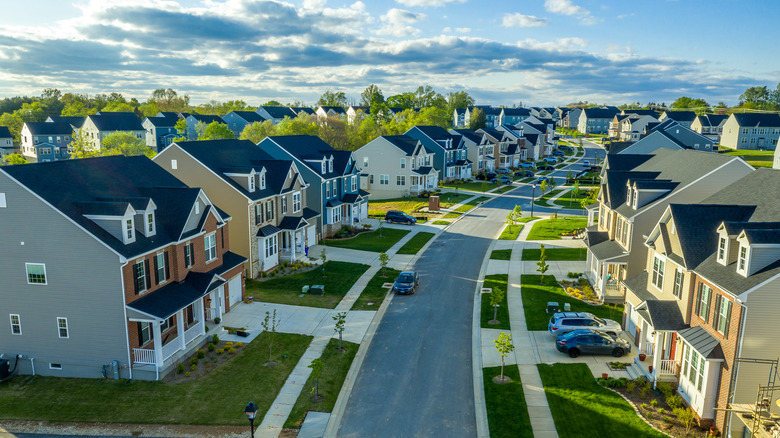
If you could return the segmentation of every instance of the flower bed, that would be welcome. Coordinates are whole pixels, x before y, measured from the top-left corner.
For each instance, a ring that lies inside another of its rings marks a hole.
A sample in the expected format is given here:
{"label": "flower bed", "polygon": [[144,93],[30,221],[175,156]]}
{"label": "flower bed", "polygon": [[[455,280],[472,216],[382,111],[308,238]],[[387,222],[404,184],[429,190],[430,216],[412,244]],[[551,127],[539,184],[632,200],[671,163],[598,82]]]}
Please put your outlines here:
{"label": "flower bed", "polygon": [[246,346],[241,342],[228,342],[220,341],[217,335],[214,335],[206,345],[196,351],[190,356],[182,360],[174,371],[163,378],[163,381],[173,383],[181,383],[195,380],[206,375],[227,362]]}

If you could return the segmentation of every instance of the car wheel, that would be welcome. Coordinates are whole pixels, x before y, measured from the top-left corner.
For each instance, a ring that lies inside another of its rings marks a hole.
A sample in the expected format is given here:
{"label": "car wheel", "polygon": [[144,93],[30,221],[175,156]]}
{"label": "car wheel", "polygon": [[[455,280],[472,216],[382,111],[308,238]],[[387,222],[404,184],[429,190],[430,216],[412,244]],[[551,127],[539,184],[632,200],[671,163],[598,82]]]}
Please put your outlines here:
{"label": "car wheel", "polygon": [[580,351],[576,348],[571,348],[568,353],[571,358],[575,358],[579,356],[580,355]]}
{"label": "car wheel", "polygon": [[410,226],[412,225],[412,221],[411,220],[407,220],[406,224]]}
{"label": "car wheel", "polygon": [[613,350],[612,355],[615,357],[621,357],[625,354],[624,353],[623,349],[618,347]]}
{"label": "car wheel", "polygon": [[393,222],[392,219],[386,219],[387,224],[388,223],[392,223]]}

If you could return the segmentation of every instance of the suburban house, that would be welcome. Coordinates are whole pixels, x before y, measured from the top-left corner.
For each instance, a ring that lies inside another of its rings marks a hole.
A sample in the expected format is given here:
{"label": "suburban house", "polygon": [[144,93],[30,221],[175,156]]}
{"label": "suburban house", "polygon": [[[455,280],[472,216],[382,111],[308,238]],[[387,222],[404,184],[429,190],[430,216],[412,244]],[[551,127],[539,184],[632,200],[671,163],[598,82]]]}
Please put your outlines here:
{"label": "suburban house", "polygon": [[515,125],[523,121],[531,116],[531,111],[526,108],[518,107],[520,108],[501,108],[501,111],[499,115],[498,122],[496,126],[505,125]]}
{"label": "suburban house", "polygon": [[214,115],[189,114],[183,119],[186,121],[187,129],[187,138],[190,140],[197,140],[201,134],[198,131],[198,127],[202,125],[201,129],[205,129],[205,127],[214,122],[224,124],[225,122],[220,116]]}
{"label": "suburban house", "polygon": [[589,224],[598,209],[598,224],[589,226],[585,234],[585,242],[588,248],[585,273],[600,299],[612,302],[623,302],[625,297],[624,290],[618,282],[639,274],[646,261],[647,249],[642,243],[642,236],[648,235],[670,203],[694,203],[699,202],[751,172],[753,168],[737,157],[690,150],[657,149],[653,155],[619,154],[608,154],[601,172],[602,181],[598,204],[589,209]]}
{"label": "suburban house", "polygon": [[179,136],[175,124],[179,121],[179,117],[171,113],[164,114],[161,112],[156,116],[152,117],[148,117],[143,120],[142,125],[146,131],[146,145],[156,152],[159,152],[169,145]]}
{"label": "suburban house", "polygon": [[145,141],[146,131],[142,124],[140,119],[132,112],[98,112],[97,114],[87,116],[80,130],[81,134],[90,139],[95,149],[100,149],[103,137],[107,135],[119,132],[126,132],[132,134],[137,138]]}
{"label": "suburban house", "polygon": [[348,124],[352,124],[358,121],[362,120],[362,118],[370,114],[370,106],[350,106],[346,112]]}
{"label": "suburban house", "polygon": [[[448,132],[454,135],[461,135],[467,151],[467,159],[472,162],[472,172],[476,173],[481,170],[490,171],[495,170],[495,156],[493,147],[490,145],[481,145],[483,136],[472,130],[463,128],[461,129],[450,129]],[[473,167],[475,162],[477,163],[475,170]]]}
{"label": "suburban house", "polygon": [[332,118],[336,118],[341,119],[346,118],[346,112],[343,107],[335,106],[320,106],[316,111],[316,116],[320,119]]}
{"label": "suburban house", "polygon": [[14,154],[14,148],[13,137],[8,127],[4,126],[0,126],[0,159],[10,154]]}
{"label": "suburban house", "polygon": [[694,131],[710,139],[716,144],[720,143],[720,138],[722,134],[724,126],[729,117],[728,115],[708,114],[700,115],[695,118],[690,127]]}
{"label": "suburban house", "polygon": [[651,154],[660,149],[668,149],[677,150],[688,149],[699,150],[709,152],[717,152],[717,148],[710,139],[699,134],[675,122],[661,124],[657,127],[652,129],[650,133],[636,142],[612,143],[609,149],[610,154],[616,153],[625,154]]}
{"label": "suburban house", "polygon": [[529,107],[530,115],[539,118],[548,118],[553,119],[553,113],[555,112],[554,108],[538,107]]}
{"label": "suburban house", "polygon": [[222,117],[223,121],[234,134],[237,139],[246,126],[256,122],[261,123],[266,120],[264,117],[257,112],[253,111],[231,111],[231,112]]}
{"label": "suburban house", "polygon": [[566,118],[571,109],[567,107],[556,107],[552,118],[556,121],[556,126],[563,127],[567,127],[564,123],[568,123]]}
{"label": "suburban house", "polygon": [[318,214],[317,224],[322,237],[330,237],[345,226],[351,226],[368,217],[368,201],[369,193],[359,188],[359,182],[361,171],[351,151],[343,151],[335,149],[316,136],[304,135],[294,135],[290,136],[268,136],[257,145],[277,160],[293,160],[301,174],[307,186],[306,192],[307,206]]}
{"label": "suburban house", "polygon": [[446,182],[459,179],[467,179],[472,177],[472,162],[468,160],[466,147],[462,135],[454,135],[450,133],[445,129],[437,126],[416,126],[411,128],[404,134],[420,141],[426,149],[434,153],[433,167],[438,171],[439,180]]}
{"label": "suburban house", "polygon": [[190,186],[201,187],[208,197],[217,201],[219,207],[232,217],[229,235],[232,250],[247,259],[247,273],[252,279],[266,271],[273,269],[283,262],[295,262],[306,255],[309,247],[317,244],[316,218],[318,214],[308,207],[306,195],[306,185],[296,164],[291,160],[275,159],[248,140],[225,139],[219,140],[184,142],[176,142],[155,157],[153,161]]}
{"label": "suburban house", "polygon": [[[498,127],[498,130],[504,133],[518,145],[517,149],[512,153],[521,161],[525,161],[532,158],[534,155],[539,156],[544,149],[543,145],[538,145],[538,141],[543,141],[543,136],[536,134],[530,134],[536,130],[530,127],[528,137],[524,131],[525,127],[521,123],[519,128],[512,126],[502,125]],[[507,153],[511,153],[512,149],[511,147],[507,149]]]}
{"label": "suburban house", "polygon": [[13,166],[0,167],[0,211],[14,233],[0,233],[0,244],[5,249],[0,257],[0,274],[5,285],[0,291],[0,307],[6,314],[11,327],[0,331],[0,354],[18,358],[19,373],[66,377],[159,380],[206,341],[206,321],[219,317],[243,298],[243,266],[246,259],[230,252],[226,230],[229,217],[214,206],[201,189],[189,187],[143,156],[112,156]]}
{"label": "suburban house", "polygon": [[[312,111],[310,108],[297,108],[297,109],[281,106],[261,106],[255,111],[265,120],[271,120],[274,126],[284,120],[285,116],[292,119],[297,117],[299,112],[307,110]],[[311,115],[314,113],[307,113]]]}
{"label": "suburban house", "polygon": [[690,128],[692,124],[696,117],[695,112],[691,111],[664,111],[658,118],[658,122],[662,122],[666,120],[672,120],[688,128]]}
{"label": "suburban house", "polygon": [[453,127],[457,128],[462,127],[466,127],[465,118],[466,108],[457,108],[453,110]]}
{"label": "suburban house", "polygon": [[[290,108],[295,114],[297,116],[304,114],[311,116],[316,116],[316,113],[314,109],[307,107],[290,107]],[[264,108],[269,108],[267,107],[261,107]]]}
{"label": "suburban house", "polygon": [[609,133],[610,138],[614,138],[620,141],[637,141],[644,134],[646,126],[650,123],[659,121],[655,117],[647,115],[641,115],[630,113],[628,114],[621,114],[615,115],[612,121],[610,122]]}
{"label": "suburban house", "polygon": [[592,107],[592,108],[583,109],[580,114],[577,126],[578,131],[585,134],[608,134],[609,126],[615,115],[619,112],[617,109]]}
{"label": "suburban house", "polygon": [[578,129],[579,121],[583,109],[578,107],[573,108],[565,114],[560,126],[567,129]]}
{"label": "suburban house", "polygon": [[[479,147],[484,151],[481,156],[483,160],[494,162],[495,169],[507,169],[518,166],[520,162],[524,160],[523,154],[526,150],[520,146],[525,144],[525,138],[521,136],[517,137],[507,130],[501,130],[489,128],[484,128],[476,131],[481,137]],[[485,167],[486,170],[494,170],[489,168]]]}
{"label": "suburban house", "polygon": [[775,150],[780,134],[780,115],[769,113],[732,113],[723,125],[723,130],[721,137],[720,144],[726,147],[734,149],[769,150]]}
{"label": "suburban house", "polygon": [[362,169],[360,188],[370,192],[373,199],[384,199],[417,196],[426,191],[432,191],[438,187],[438,171],[433,168],[434,153],[426,148],[421,141],[405,135],[396,135],[392,136],[381,136],[368,143],[354,152],[353,156]]}
{"label": "suburban house", "polygon": [[77,116],[48,116],[45,122],[64,122],[69,123],[72,127],[74,131],[82,127],[87,117]]}
{"label": "suburban house", "polygon": [[[728,408],[745,411],[756,402],[758,385],[766,384],[770,371],[766,361],[778,358],[774,330],[780,285],[780,228],[777,206],[770,195],[780,189],[780,170],[758,169],[697,204],[670,204],[644,243],[649,249],[645,272],[622,282],[627,289],[625,322],[626,328],[649,359],[642,363],[637,360],[638,369],[652,381],[670,381],[678,384],[678,391],[703,425],[714,425],[727,436],[743,436],[744,427],[739,416],[718,409]],[[763,365],[750,364],[754,359],[765,360]]]}
{"label": "suburban house", "polygon": [[20,152],[25,159],[32,163],[65,160],[70,158],[69,147],[73,137],[73,128],[68,122],[25,122],[22,128],[20,138]]}

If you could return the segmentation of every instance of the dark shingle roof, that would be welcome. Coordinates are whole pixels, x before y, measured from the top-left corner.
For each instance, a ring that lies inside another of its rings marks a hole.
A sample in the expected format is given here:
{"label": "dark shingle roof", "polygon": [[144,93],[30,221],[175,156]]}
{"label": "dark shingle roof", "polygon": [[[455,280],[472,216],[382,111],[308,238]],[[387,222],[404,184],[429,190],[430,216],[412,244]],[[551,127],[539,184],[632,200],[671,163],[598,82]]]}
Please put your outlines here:
{"label": "dark shingle roof", "polygon": [[298,115],[302,112],[305,113],[309,115],[314,115],[316,111],[311,108],[307,107],[290,107],[291,110]]}
{"label": "dark shingle roof", "polygon": [[723,122],[728,119],[728,115],[704,114],[705,115],[696,116],[702,126],[719,126]]}
{"label": "dark shingle roof", "polygon": [[766,194],[780,194],[780,170],[768,168],[759,168],[702,201],[702,204],[725,204],[749,206],[755,206],[755,210],[750,218],[750,222],[773,222],[780,219],[780,202]]}
{"label": "dark shingle roof", "polygon": [[26,122],[25,124],[33,135],[71,135],[73,132],[73,128],[68,122]]}
{"label": "dark shingle roof", "polygon": [[705,329],[701,326],[697,326],[684,329],[679,331],[678,335],[689,344],[706,359],[724,359],[723,352],[719,341]]}
{"label": "dark shingle roof", "polygon": [[249,123],[258,122],[262,122],[267,120],[255,111],[232,111],[228,114],[234,114],[236,115],[245,121]]}
{"label": "dark shingle roof", "polygon": [[197,121],[202,122],[208,125],[209,124],[215,122],[215,121],[221,124],[225,123],[221,117],[217,115],[207,115],[195,114],[191,114],[187,117],[191,117]]}
{"label": "dark shingle roof", "polygon": [[504,113],[505,116],[530,116],[531,113],[530,110],[526,108],[519,107],[517,108],[504,108],[502,109]]}
{"label": "dark shingle roof", "polygon": [[453,129],[449,132],[454,132],[470,140],[475,143],[479,144],[481,140],[481,136],[474,131],[470,129]]}
{"label": "dark shingle roof", "polygon": [[625,279],[620,282],[624,285],[638,297],[641,301],[645,301],[655,299],[655,296],[648,291],[647,290],[647,285],[648,275],[647,271],[643,271],[643,272],[635,276]]}
{"label": "dark shingle roof", "polygon": [[69,124],[76,128],[81,128],[86,120],[86,117],[76,116],[49,116],[47,121],[56,122],[64,122]]}
{"label": "dark shingle roof", "polygon": [[590,245],[589,248],[594,255],[601,261],[615,259],[619,257],[623,257],[628,255],[628,252],[623,248],[614,240],[606,240],[594,245]]}
{"label": "dark shingle roof", "polygon": [[[460,134],[452,134],[442,127],[436,126],[416,126],[409,129],[405,134],[421,141],[424,145],[429,146],[437,145],[439,147],[450,150],[458,149],[463,146],[462,137]],[[445,146],[448,140],[451,140],[451,146]]]}
{"label": "dark shingle roof", "polygon": [[391,136],[384,136],[380,137],[387,141],[395,146],[406,154],[407,156],[411,156],[414,152],[419,141],[411,137],[404,135],[395,135]]}
{"label": "dark shingle roof", "polygon": [[775,113],[733,113],[732,115],[740,126],[751,126],[774,127],[780,127],[780,115]]}
{"label": "dark shingle roof", "polygon": [[147,120],[154,126],[158,128],[173,128],[180,119],[176,116],[169,116],[165,115],[167,116],[147,117],[146,121]]}
{"label": "dark shingle roof", "polygon": [[265,106],[261,107],[266,111],[275,119],[282,119],[285,117],[295,118],[297,116],[296,111],[288,107],[280,106]]}
{"label": "dark shingle roof", "polygon": [[0,138],[11,138],[12,136],[8,127],[4,126],[0,126]]}
{"label": "dark shingle roof", "polygon": [[649,320],[655,330],[672,331],[678,331],[689,326],[685,324],[683,316],[676,301],[660,300],[651,299],[646,301],[645,304]]}
{"label": "dark shingle roof", "polygon": [[624,112],[623,113],[628,114],[632,114],[641,115],[639,116],[647,115],[655,117],[658,117],[658,113],[656,111],[647,109],[627,109],[622,111]]}
{"label": "dark shingle roof", "polygon": [[99,131],[141,131],[145,130],[142,125],[140,120],[133,112],[100,112],[95,115],[86,116],[87,118],[93,122]]}
{"label": "dark shingle roof", "polygon": [[614,109],[608,108],[599,108],[593,107],[595,108],[587,108],[583,110],[587,118],[593,118],[612,119],[620,111],[615,108]]}
{"label": "dark shingle roof", "polygon": [[346,111],[342,107],[338,106],[323,106],[319,107],[322,108],[326,113],[330,111],[334,112],[337,114],[345,114]]}
{"label": "dark shingle roof", "polygon": [[[353,152],[337,150],[333,148],[317,136],[307,135],[290,135],[288,136],[269,136],[258,145],[261,147],[265,141],[271,141],[275,143],[302,162],[313,171],[317,174],[325,178],[331,178],[352,173],[355,166],[354,160],[351,160]],[[322,173],[321,166],[309,163],[307,160],[320,160],[331,155],[334,157],[333,172],[328,172]]]}
{"label": "dark shingle roof", "polygon": [[664,113],[668,119],[674,120],[680,122],[693,122],[696,117],[695,112],[691,111],[665,111]]}

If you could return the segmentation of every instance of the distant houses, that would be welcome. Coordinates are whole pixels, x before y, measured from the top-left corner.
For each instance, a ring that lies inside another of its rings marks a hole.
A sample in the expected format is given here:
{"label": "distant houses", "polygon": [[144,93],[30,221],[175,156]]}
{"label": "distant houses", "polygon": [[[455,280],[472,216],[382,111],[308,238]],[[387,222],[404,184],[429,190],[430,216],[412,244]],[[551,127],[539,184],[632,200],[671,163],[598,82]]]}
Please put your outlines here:
{"label": "distant houses", "polygon": [[780,115],[776,114],[762,113],[732,113],[723,125],[720,144],[733,149],[768,150],[775,150],[780,136]]}

